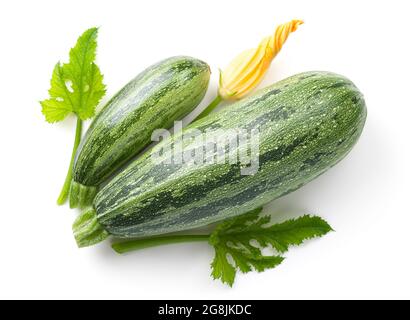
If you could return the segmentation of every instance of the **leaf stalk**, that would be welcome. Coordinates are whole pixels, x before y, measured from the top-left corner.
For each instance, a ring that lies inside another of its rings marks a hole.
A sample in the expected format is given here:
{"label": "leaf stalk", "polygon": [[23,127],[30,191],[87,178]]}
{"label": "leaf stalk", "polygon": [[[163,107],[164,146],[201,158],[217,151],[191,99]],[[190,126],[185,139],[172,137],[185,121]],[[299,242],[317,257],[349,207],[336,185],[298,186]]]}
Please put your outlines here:
{"label": "leaf stalk", "polygon": [[136,239],[127,241],[119,242],[112,244],[112,247],[116,252],[121,254],[137,250],[159,246],[164,245],[179,243],[192,242],[197,242],[208,241],[210,235],[207,234],[203,235],[174,235],[157,237]]}
{"label": "leaf stalk", "polygon": [[57,200],[57,204],[59,205],[63,205],[67,200],[71,184],[72,178],[72,172],[76,154],[79,145],[81,140],[82,130],[82,121],[78,116],[77,119],[75,138],[72,153],[68,171],[65,180],[64,184],[62,188],[59,196]]}

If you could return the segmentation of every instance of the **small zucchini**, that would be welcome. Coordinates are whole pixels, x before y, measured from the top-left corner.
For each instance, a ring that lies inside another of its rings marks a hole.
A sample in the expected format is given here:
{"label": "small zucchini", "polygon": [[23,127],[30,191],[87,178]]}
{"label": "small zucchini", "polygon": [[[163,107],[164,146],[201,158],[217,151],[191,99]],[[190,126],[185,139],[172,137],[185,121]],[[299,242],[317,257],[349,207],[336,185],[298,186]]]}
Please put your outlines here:
{"label": "small zucchini", "polygon": [[98,114],[91,124],[78,150],[73,170],[73,179],[70,192],[70,207],[84,207],[90,205],[99,187],[123,165],[148,145],[151,141],[151,133],[158,128],[168,128],[172,126],[174,121],[182,118],[193,110],[202,100],[206,92],[210,77],[210,68],[205,62],[189,57],[180,56],[170,58],[160,62],[148,68],[131,81],[112,98]]}

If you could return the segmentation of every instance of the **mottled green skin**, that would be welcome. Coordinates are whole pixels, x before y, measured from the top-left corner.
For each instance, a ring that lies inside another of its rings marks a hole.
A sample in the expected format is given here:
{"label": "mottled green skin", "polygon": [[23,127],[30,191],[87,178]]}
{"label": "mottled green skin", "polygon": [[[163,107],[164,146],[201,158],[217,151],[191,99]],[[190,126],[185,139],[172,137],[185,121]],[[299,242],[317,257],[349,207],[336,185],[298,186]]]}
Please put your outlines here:
{"label": "mottled green skin", "polygon": [[190,112],[200,103],[206,92],[210,76],[210,70],[208,64],[193,58],[180,56],[167,59],[152,66],[141,73],[116,94],[98,114],[91,124],[78,150],[73,172],[73,180],[85,186],[98,186],[123,165],[151,142],[151,133],[158,128],[168,128],[172,126],[174,121],[182,118]]}
{"label": "mottled green skin", "polygon": [[[347,155],[360,136],[366,119],[366,107],[362,95],[351,81],[336,74],[322,72],[308,72],[291,77],[260,91],[253,96],[236,103],[189,126],[184,133],[195,128],[202,130],[224,128],[260,128],[260,170],[254,175],[241,175],[239,165],[223,164],[197,166],[154,164],[148,153],[134,162],[97,193],[94,203],[99,223],[111,234],[121,237],[145,236],[178,231],[201,226],[248,212],[299,188],[326,171]],[[171,139],[161,142],[165,145],[173,143]]]}

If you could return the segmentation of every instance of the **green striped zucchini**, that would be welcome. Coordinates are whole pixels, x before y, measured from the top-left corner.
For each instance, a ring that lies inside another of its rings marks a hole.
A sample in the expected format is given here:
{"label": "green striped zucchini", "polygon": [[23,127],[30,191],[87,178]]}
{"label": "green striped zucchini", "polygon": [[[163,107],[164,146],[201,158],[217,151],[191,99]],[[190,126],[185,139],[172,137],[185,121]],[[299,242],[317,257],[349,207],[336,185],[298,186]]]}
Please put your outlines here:
{"label": "green striped zucchini", "polygon": [[[197,166],[160,164],[152,161],[152,153],[147,153],[134,162],[97,193],[93,208],[85,212],[74,224],[74,234],[79,246],[86,246],[99,241],[110,235],[123,238],[149,236],[195,228],[248,212],[301,187],[333,166],[348,154],[358,139],[363,129],[367,113],[363,96],[352,82],[344,77],[329,72],[309,72],[290,77],[271,86],[242,101],[235,103],[220,111],[191,124],[182,132],[186,134],[197,129],[202,131],[234,128],[259,129],[260,134],[259,159],[260,169],[253,175],[241,175],[241,165],[229,163]],[[175,135],[160,143],[158,147],[172,146],[179,136]]]}
{"label": "green striped zucchini", "polygon": [[200,102],[206,93],[210,76],[210,70],[208,64],[193,58],[181,56],[169,58],[148,68],[131,81],[112,98],[98,114],[91,124],[78,150],[73,170],[73,179],[70,192],[70,207],[83,207],[91,204],[99,186],[109,178],[112,174],[144,148],[151,142],[151,133],[158,128],[168,128],[172,126],[174,121],[182,118],[194,109]]}

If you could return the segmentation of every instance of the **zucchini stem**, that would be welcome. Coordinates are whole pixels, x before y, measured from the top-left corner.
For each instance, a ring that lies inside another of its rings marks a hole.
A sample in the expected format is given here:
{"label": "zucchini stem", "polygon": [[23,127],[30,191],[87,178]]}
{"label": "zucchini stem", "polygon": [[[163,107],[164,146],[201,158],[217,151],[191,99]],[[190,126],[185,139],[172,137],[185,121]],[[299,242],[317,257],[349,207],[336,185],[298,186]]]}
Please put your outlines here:
{"label": "zucchini stem", "polygon": [[58,206],[59,205],[63,205],[67,200],[71,184],[72,177],[72,173],[76,152],[81,141],[82,127],[82,121],[78,116],[77,120],[76,129],[75,139],[70,162],[69,167],[65,181],[57,201]]}
{"label": "zucchini stem", "polygon": [[97,217],[96,212],[93,208],[89,208],[82,212],[75,221],[73,225],[73,231],[78,247],[87,247],[98,243],[106,239],[110,235],[98,221]]}
{"label": "zucchini stem", "polygon": [[119,242],[112,244],[112,247],[117,253],[121,254],[137,250],[164,245],[179,243],[192,242],[197,242],[208,241],[210,235],[171,235],[169,236],[156,237],[148,238],[137,239],[121,242]]}
{"label": "zucchini stem", "polygon": [[219,105],[222,100],[222,97],[218,94],[212,102],[196,117],[194,121],[196,121],[205,117],[209,114]]}

